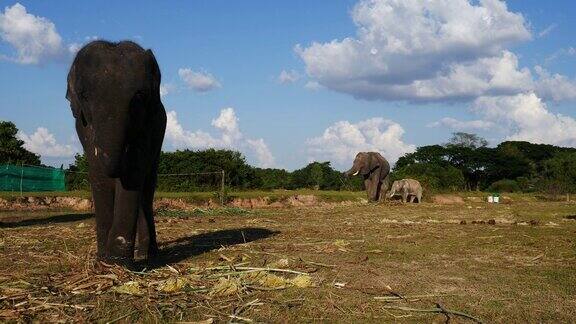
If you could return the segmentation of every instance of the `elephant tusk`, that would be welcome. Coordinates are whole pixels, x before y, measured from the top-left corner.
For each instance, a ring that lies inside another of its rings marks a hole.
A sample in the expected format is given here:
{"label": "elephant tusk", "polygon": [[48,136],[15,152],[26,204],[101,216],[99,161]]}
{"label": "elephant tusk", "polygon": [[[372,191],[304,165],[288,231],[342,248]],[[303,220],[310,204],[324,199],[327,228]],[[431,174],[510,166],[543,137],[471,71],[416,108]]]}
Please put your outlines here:
{"label": "elephant tusk", "polygon": [[359,171],[357,171],[352,175],[354,176],[358,175]]}
{"label": "elephant tusk", "polygon": [[95,156],[98,156],[98,148],[96,147],[95,146],[94,151]]}

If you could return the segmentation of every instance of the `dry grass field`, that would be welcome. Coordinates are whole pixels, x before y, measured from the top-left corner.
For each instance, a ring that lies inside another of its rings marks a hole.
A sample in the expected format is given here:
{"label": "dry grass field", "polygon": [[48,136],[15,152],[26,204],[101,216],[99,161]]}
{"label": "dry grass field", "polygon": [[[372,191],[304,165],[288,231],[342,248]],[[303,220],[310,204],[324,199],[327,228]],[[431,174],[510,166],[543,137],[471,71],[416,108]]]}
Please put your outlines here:
{"label": "dry grass field", "polygon": [[440,205],[425,203],[419,205],[346,203],[315,207],[244,210],[236,208],[184,211],[160,211],[156,219],[161,253],[154,266],[134,271],[94,262],[95,238],[93,215],[67,211],[0,212],[0,322],[202,322],[424,322],[475,322],[470,316],[481,322],[573,322],[576,315],[576,206],[570,203],[526,201],[508,204],[467,203],[458,205]]}

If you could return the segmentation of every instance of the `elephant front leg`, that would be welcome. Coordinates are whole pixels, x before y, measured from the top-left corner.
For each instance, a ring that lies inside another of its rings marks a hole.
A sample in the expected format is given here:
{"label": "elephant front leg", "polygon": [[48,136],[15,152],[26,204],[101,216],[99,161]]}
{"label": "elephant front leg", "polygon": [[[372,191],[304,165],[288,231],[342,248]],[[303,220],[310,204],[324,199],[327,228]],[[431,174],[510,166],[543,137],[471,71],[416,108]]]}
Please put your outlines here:
{"label": "elephant front leg", "polygon": [[155,186],[155,181],[147,181],[143,189],[139,214],[138,218],[137,241],[136,257],[142,259],[148,258],[149,259],[155,257],[158,252],[158,246],[157,244],[155,226],[153,216],[153,201]]}
{"label": "elephant front leg", "polygon": [[376,190],[375,185],[371,179],[366,179],[364,183],[365,183],[365,187],[367,192],[367,197],[369,202],[373,202],[377,200],[376,194]]}
{"label": "elephant front leg", "polygon": [[135,236],[140,203],[140,190],[129,190],[124,187],[121,180],[117,180],[116,184],[114,210],[114,219],[108,237],[107,246],[109,259],[114,262],[122,264],[129,264],[133,261],[134,255]]}
{"label": "elephant front leg", "polygon": [[97,242],[97,259],[105,260],[108,256],[108,251],[107,247],[108,235],[112,226],[114,215],[114,180],[110,179],[102,179],[98,180],[91,180],[91,188],[95,211]]}

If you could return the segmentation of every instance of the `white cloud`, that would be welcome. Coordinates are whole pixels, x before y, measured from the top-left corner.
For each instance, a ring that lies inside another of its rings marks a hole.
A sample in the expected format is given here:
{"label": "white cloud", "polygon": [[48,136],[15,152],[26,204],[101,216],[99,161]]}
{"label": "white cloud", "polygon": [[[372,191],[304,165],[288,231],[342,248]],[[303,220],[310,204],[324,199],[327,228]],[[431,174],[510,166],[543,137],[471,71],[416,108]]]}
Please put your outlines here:
{"label": "white cloud", "polygon": [[392,121],[381,118],[372,118],[356,123],[351,123],[348,121],[339,121],[328,127],[321,136],[309,139],[306,142],[310,159],[313,160],[322,160],[324,159],[332,161],[337,165],[344,167],[351,163],[358,152],[363,151],[378,151],[388,160],[393,163],[400,157],[405,154],[415,150],[415,146],[404,142],[402,138],[404,130],[400,125]]}
{"label": "white cloud", "polygon": [[5,7],[4,12],[0,14],[0,38],[5,42],[11,45],[15,51],[15,56],[2,55],[3,58],[11,60],[21,64],[37,64],[43,61],[59,57],[64,53],[61,36],[57,33],[56,26],[49,19],[28,13],[25,7],[19,3],[17,3],[10,7]]}
{"label": "white cloud", "polygon": [[220,141],[226,146],[231,146],[243,137],[239,129],[238,119],[233,108],[225,108],[221,110],[219,117],[213,120],[211,124],[216,128],[221,131],[222,136]]}
{"label": "white cloud", "polygon": [[284,70],[282,70],[277,79],[279,83],[285,84],[289,83],[293,83],[299,80],[300,79],[300,75],[297,71],[293,70],[288,71]]}
{"label": "white cloud", "polygon": [[68,50],[70,54],[74,55],[81,49],[84,44],[82,43],[72,43],[68,45]]}
{"label": "white cloud", "polygon": [[548,35],[551,32],[558,27],[558,24],[554,23],[552,24],[551,24],[544,29],[538,33],[538,37],[541,38]]}
{"label": "white cloud", "polygon": [[20,131],[16,136],[24,142],[24,148],[43,157],[58,157],[63,158],[68,157],[72,157],[78,150],[74,147],[72,145],[58,144],[53,134],[50,133],[47,128],[42,127],[38,127],[34,134],[28,135]]}
{"label": "white cloud", "polygon": [[218,132],[218,136],[214,136],[206,132],[200,130],[192,131],[185,130],[179,122],[175,111],[169,111],[167,114],[166,138],[170,143],[173,148],[178,149],[191,148],[189,149],[221,148],[227,148],[238,149],[254,156],[259,167],[271,167],[275,165],[274,158],[263,139],[254,139],[246,138],[240,130],[239,121],[233,108],[225,108],[220,111],[220,115],[215,119],[211,123]]}
{"label": "white cloud", "polygon": [[567,48],[562,48],[556,51],[552,54],[545,58],[544,62],[546,63],[544,64],[549,64],[553,61],[565,56],[572,56],[576,55],[576,48],[574,47],[569,47]]}
{"label": "white cloud", "polygon": [[180,68],[178,71],[180,78],[186,83],[188,87],[198,92],[207,92],[221,87],[220,82],[211,74],[207,72],[203,71],[194,71],[188,68]]}
{"label": "white cloud", "polygon": [[160,86],[160,96],[163,97],[167,96],[167,95],[176,91],[177,89],[177,88],[174,84],[168,83],[162,83]]}
{"label": "white cloud", "polygon": [[516,140],[529,141],[535,143],[543,143],[566,146],[576,146],[576,119],[559,114],[555,114],[549,111],[545,103],[533,92],[529,92],[511,96],[505,96],[483,97],[476,99],[472,106],[472,110],[483,116],[485,120],[499,125],[510,132],[507,139],[512,140]]}
{"label": "white cloud", "polygon": [[395,100],[449,100],[514,90],[523,90],[530,76],[529,71],[516,69],[517,60],[514,54],[506,51],[506,47],[514,43],[530,39],[531,35],[522,15],[508,11],[505,3],[498,0],[480,0],[478,4],[465,0],[442,1],[438,0],[425,1],[415,0],[396,1],[392,0],[362,0],[353,8],[352,17],[358,28],[356,36],[324,43],[313,43],[308,47],[296,46],[296,51],[304,61],[308,75],[325,87],[366,99]]}
{"label": "white cloud", "polygon": [[254,153],[256,157],[259,162],[259,167],[267,168],[275,166],[275,160],[272,154],[266,144],[262,138],[258,139],[246,139],[246,143],[249,147]]}
{"label": "white cloud", "polygon": [[576,100],[576,80],[572,80],[565,76],[558,74],[552,74],[545,69],[536,65],[535,70],[539,78],[536,82],[535,90],[539,96],[545,99],[550,99],[555,101],[570,100]]}
{"label": "white cloud", "polygon": [[323,88],[322,87],[317,81],[309,81],[305,84],[305,88],[312,91],[317,91]]}
{"label": "white cloud", "polygon": [[445,127],[456,130],[460,131],[469,130],[486,130],[491,128],[495,125],[492,122],[483,120],[476,120],[464,121],[458,120],[450,117],[446,117],[436,122],[431,123],[426,126],[431,127]]}

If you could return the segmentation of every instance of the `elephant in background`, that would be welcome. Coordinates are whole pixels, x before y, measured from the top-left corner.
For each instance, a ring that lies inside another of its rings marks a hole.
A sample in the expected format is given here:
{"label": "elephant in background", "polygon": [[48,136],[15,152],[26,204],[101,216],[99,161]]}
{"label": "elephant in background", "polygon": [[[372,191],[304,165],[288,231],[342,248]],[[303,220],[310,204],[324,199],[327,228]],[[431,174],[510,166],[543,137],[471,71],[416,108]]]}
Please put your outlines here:
{"label": "elephant in background", "polygon": [[345,177],[355,176],[359,174],[363,177],[366,190],[369,201],[376,202],[386,198],[385,195],[389,186],[390,163],[378,152],[361,152],[356,155],[352,168],[345,173]]}
{"label": "elephant in background", "polygon": [[421,202],[423,190],[421,185],[419,181],[412,179],[401,179],[403,180],[398,180],[393,183],[388,197],[391,198],[396,195],[402,195],[402,202],[406,203],[409,197],[411,204],[416,198],[419,204]]}
{"label": "elephant in background", "polygon": [[145,50],[135,43],[128,41],[113,43],[105,41],[94,41],[83,47],[76,55],[69,72],[66,98],[69,100],[78,136],[87,158],[92,195],[95,205],[98,259],[118,264],[131,265],[135,258],[151,258],[158,252],[152,206],[157,179],[158,162],[166,125],[166,113],[160,98],[161,73],[156,60],[151,50]]}

